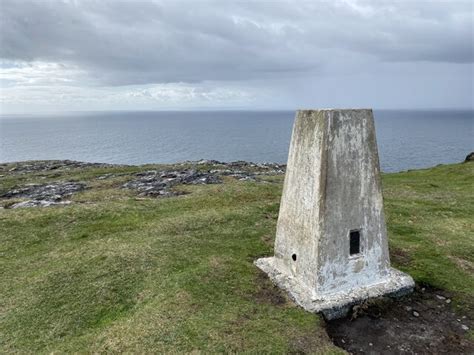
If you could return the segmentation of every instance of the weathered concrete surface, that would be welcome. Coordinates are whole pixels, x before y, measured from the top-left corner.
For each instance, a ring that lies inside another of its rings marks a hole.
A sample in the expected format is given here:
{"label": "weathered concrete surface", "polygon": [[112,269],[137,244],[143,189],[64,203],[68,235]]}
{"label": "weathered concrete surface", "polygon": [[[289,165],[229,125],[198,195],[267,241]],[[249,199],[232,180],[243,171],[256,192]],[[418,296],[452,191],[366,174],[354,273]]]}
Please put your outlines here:
{"label": "weathered concrete surface", "polygon": [[[256,260],[256,265],[264,271],[282,288],[288,291],[295,301],[309,311],[322,311],[330,318],[340,317],[348,306],[368,298],[382,295],[408,292],[415,286],[411,277],[391,268],[389,259],[387,236],[384,216],[379,164],[372,111],[368,109],[348,110],[337,110],[327,109],[298,111],[294,125],[277,228],[274,257]],[[360,233],[359,253],[350,254],[349,232],[356,230]]]}

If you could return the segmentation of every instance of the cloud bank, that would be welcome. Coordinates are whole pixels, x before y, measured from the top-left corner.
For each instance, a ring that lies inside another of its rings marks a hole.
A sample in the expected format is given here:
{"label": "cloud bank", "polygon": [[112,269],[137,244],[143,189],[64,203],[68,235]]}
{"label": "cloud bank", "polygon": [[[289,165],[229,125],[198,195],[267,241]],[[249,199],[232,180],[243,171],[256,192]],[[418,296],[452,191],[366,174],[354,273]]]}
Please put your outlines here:
{"label": "cloud bank", "polygon": [[[61,93],[72,92],[81,97],[127,98],[155,108],[186,105],[222,106],[256,105],[269,106],[282,102],[287,106],[308,102],[324,95],[321,84],[333,91],[345,84],[349,88],[360,87],[368,93],[361,101],[374,101],[374,105],[390,106],[389,96],[396,94],[392,107],[403,102],[403,86],[424,87],[419,85],[420,79],[427,84],[425,97],[412,104],[420,106],[434,104],[445,96],[445,105],[468,105],[467,96],[472,93],[473,43],[473,3],[469,1],[269,1],[243,2],[201,1],[47,1],[2,0],[0,13],[1,101],[7,106],[15,102],[24,104],[30,95],[33,101],[47,103],[47,99],[32,93],[56,96],[56,106]],[[327,101],[352,104],[353,99],[344,89],[339,95]],[[382,90],[388,91],[386,97],[378,97],[371,88],[377,78]],[[457,97],[440,88],[450,84]],[[63,96],[66,106],[73,96]],[[295,93],[299,87],[301,91],[298,97]]]}

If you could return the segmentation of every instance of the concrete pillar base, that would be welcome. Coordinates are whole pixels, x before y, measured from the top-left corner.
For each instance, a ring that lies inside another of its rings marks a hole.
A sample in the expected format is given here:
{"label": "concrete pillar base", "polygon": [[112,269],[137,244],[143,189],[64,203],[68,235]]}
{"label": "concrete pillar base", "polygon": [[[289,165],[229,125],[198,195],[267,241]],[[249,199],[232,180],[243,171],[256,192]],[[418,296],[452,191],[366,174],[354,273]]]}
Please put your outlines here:
{"label": "concrete pillar base", "polygon": [[332,293],[319,294],[315,291],[310,289],[304,285],[293,276],[277,258],[273,257],[259,259],[255,261],[255,265],[269,276],[273,283],[287,292],[292,300],[307,311],[315,313],[321,312],[328,320],[340,318],[344,317],[353,305],[360,303],[370,298],[385,296],[398,297],[412,292],[415,285],[413,279],[408,275],[400,271],[393,268],[389,268],[387,275],[373,283]]}

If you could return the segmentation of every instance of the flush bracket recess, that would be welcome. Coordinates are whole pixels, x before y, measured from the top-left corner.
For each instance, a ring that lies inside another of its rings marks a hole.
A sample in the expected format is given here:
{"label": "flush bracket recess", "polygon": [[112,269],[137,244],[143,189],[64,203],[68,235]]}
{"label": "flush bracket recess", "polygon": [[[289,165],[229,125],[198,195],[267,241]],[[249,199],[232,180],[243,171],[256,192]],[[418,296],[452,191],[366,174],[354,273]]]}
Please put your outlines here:
{"label": "flush bracket recess", "polygon": [[349,233],[349,243],[350,249],[349,247],[350,252],[350,256],[356,256],[361,253],[361,233],[359,229],[354,229],[356,230],[351,230]]}

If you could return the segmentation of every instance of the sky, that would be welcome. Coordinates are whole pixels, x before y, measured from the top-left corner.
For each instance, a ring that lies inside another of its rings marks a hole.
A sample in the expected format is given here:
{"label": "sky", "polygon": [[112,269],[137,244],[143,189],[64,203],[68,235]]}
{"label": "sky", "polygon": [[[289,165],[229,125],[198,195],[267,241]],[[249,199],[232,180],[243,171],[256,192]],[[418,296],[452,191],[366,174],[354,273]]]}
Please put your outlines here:
{"label": "sky", "polygon": [[0,0],[0,113],[20,113],[111,110],[278,109],[370,107],[378,109],[473,108],[474,56],[474,5],[473,1],[406,0],[258,1],[179,1],[164,1]]}

